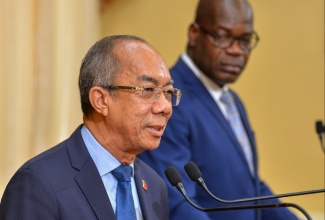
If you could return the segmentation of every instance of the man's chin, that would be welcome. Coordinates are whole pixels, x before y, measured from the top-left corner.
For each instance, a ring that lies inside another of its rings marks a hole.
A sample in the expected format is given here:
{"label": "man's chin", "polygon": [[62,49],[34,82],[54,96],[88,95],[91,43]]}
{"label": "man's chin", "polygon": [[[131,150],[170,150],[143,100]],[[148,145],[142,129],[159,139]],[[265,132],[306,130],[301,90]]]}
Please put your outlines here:
{"label": "man's chin", "polygon": [[232,74],[228,74],[224,77],[223,77],[221,81],[220,80],[221,84],[225,85],[226,84],[230,84],[236,82],[237,78],[238,80],[239,75]]}
{"label": "man's chin", "polygon": [[159,146],[160,142],[160,138],[159,141],[155,141],[149,144],[149,142],[147,145],[143,147],[141,147],[141,151],[142,151],[141,153],[148,150],[156,150]]}
{"label": "man's chin", "polygon": [[224,85],[234,83],[235,82],[237,78],[235,79],[231,79],[219,80],[215,82],[222,88]]}

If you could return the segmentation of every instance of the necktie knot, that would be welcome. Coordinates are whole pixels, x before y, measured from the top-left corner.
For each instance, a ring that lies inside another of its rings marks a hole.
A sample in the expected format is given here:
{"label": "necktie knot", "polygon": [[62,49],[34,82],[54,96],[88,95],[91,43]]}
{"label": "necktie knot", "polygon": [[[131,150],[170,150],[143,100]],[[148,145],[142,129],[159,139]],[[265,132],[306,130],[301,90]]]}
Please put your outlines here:
{"label": "necktie knot", "polygon": [[112,174],[118,182],[129,182],[131,181],[132,167],[127,165],[120,165],[111,172]]}
{"label": "necktie knot", "polygon": [[227,105],[232,105],[234,101],[233,100],[232,96],[229,91],[226,91],[222,92],[222,94],[220,100]]}

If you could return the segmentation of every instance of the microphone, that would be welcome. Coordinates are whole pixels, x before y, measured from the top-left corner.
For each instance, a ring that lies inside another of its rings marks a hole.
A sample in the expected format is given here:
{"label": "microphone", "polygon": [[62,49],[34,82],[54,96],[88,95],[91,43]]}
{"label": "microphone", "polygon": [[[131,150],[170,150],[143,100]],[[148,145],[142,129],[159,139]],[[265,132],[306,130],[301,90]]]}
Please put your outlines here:
{"label": "microphone", "polygon": [[320,134],[325,131],[325,127],[323,127],[323,125],[322,121],[318,120],[318,122],[317,120],[315,124],[316,128],[316,132],[319,134]]}
{"label": "microphone", "polygon": [[170,166],[165,170],[165,174],[171,185],[176,187],[184,197],[188,203],[197,209],[204,212],[219,211],[235,210],[256,209],[271,208],[288,207],[292,207],[297,209],[303,213],[308,220],[312,220],[309,214],[301,207],[295,204],[291,203],[286,203],[268,204],[246,205],[238,206],[216,207],[204,208],[195,204],[187,195],[184,187],[182,183],[182,178],[176,168],[172,166]]}
{"label": "microphone", "polygon": [[170,166],[165,170],[165,174],[167,178],[172,186],[176,186],[177,189],[186,197],[187,197],[185,189],[182,183],[182,178],[176,168],[172,166]]}
{"label": "microphone", "polygon": [[225,203],[235,203],[248,202],[262,200],[272,199],[277,198],[294,196],[310,194],[325,192],[325,189],[312,190],[299,192],[289,193],[284,194],[272,195],[256,197],[242,199],[232,200],[226,200],[219,198],[212,193],[208,188],[205,183],[202,177],[202,173],[201,172],[197,166],[193,161],[189,161],[184,167],[185,170],[187,174],[192,181],[196,181],[212,198],[220,202]]}
{"label": "microphone", "polygon": [[325,131],[325,127],[323,125],[322,121],[318,120],[319,121],[316,121],[315,125],[316,131],[319,137],[321,144],[322,149],[325,154],[325,147],[323,143],[323,134]]}

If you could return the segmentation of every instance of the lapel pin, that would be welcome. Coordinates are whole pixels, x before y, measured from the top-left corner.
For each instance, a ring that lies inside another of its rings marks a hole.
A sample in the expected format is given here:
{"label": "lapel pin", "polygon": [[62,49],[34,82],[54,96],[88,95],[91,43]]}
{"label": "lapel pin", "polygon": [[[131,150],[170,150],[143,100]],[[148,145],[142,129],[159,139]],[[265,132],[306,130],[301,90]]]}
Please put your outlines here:
{"label": "lapel pin", "polygon": [[143,179],[142,182],[143,189],[147,191],[147,184]]}

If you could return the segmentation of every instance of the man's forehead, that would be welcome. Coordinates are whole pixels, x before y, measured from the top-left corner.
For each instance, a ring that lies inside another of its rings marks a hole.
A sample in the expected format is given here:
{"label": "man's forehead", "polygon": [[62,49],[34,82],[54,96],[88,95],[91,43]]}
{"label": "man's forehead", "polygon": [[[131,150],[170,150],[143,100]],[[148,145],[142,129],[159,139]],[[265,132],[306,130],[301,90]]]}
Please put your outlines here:
{"label": "man's forehead", "polygon": [[218,1],[203,1],[198,9],[197,16],[197,22],[202,24],[213,25],[220,22],[225,23],[225,22],[235,24],[239,22],[244,23],[252,23],[253,19],[253,12],[251,8],[249,3],[245,0],[220,0]]}
{"label": "man's forehead", "polygon": [[125,56],[128,55],[132,54],[136,51],[141,51],[145,50],[148,52],[154,51],[153,50],[153,49],[149,44],[145,42],[132,39],[128,39],[123,41],[117,42],[114,48],[115,52]]}
{"label": "man's forehead", "polygon": [[160,54],[151,46],[144,42],[133,41],[129,41],[122,44],[117,45],[116,50],[119,62],[121,69],[121,73],[117,77],[117,81],[123,81],[123,83],[148,83],[156,85],[166,85],[172,83],[168,68]]}

